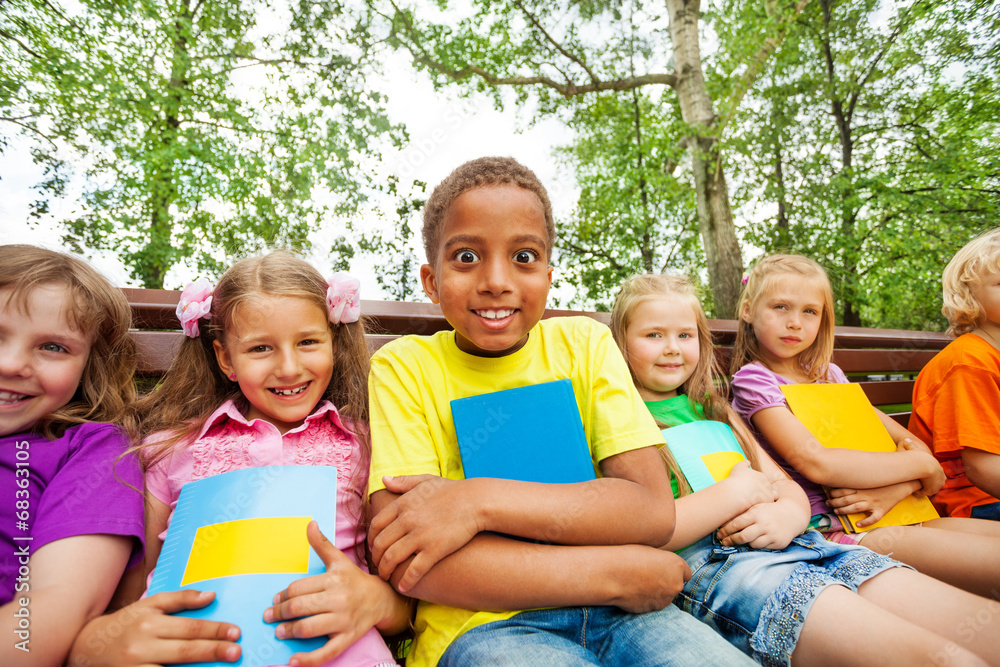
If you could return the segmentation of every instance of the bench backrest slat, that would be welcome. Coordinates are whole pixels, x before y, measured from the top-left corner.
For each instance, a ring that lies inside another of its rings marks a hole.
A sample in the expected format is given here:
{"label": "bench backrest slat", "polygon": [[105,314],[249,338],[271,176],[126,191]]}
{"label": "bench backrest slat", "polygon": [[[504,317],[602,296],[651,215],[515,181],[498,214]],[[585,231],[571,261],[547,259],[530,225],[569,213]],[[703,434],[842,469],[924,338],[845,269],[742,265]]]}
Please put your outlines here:
{"label": "bench backrest slat", "polygon": [[[951,339],[943,333],[854,327],[836,327],[834,362],[860,383],[874,405],[909,404],[915,375]],[[124,292],[132,307],[135,330],[133,334],[139,349],[139,374],[154,378],[167,370],[183,337],[175,312],[180,291],[125,288]],[[370,318],[369,344],[373,351],[397,337],[408,334],[425,335],[450,328],[437,305],[426,303],[361,300],[362,311]],[[716,346],[715,352],[723,370],[727,371],[738,322],[734,320],[708,320]],[[609,313],[548,309],[543,317],[586,316],[608,325],[611,321]],[[893,417],[905,425],[909,412],[893,413]],[[883,375],[887,381],[873,381]]]}

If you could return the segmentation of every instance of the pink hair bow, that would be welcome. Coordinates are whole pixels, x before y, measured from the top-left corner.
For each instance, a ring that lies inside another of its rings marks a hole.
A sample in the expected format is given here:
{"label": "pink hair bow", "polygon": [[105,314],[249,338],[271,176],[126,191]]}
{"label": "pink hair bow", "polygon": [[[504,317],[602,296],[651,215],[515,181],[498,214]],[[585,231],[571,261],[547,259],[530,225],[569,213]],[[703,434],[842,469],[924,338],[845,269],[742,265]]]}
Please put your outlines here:
{"label": "pink hair bow", "polygon": [[177,306],[176,313],[185,333],[188,337],[195,338],[199,336],[199,327],[198,322],[200,318],[211,319],[210,311],[212,300],[213,287],[206,278],[200,278],[196,281],[188,284],[182,292]]}
{"label": "pink hair bow", "polygon": [[359,296],[360,284],[359,280],[345,273],[337,273],[327,280],[328,288],[326,296],[330,322],[335,324],[344,323],[350,323],[358,321],[360,314],[360,300]]}

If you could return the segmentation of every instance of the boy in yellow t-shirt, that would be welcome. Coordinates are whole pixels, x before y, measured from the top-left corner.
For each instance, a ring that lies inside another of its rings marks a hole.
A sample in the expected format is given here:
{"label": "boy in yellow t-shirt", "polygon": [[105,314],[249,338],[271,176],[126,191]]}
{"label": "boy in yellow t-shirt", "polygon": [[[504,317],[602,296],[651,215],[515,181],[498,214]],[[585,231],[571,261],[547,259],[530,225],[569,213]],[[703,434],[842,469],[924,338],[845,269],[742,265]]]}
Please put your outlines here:
{"label": "boy in yellow t-shirt", "polygon": [[[638,395],[607,328],[587,318],[558,318],[541,321],[552,276],[549,262],[555,236],[551,208],[545,189],[531,171],[509,158],[484,158],[461,165],[435,189],[425,208],[423,234],[428,263],[421,267],[421,284],[455,330],[428,336],[408,336],[383,347],[373,358],[369,385],[373,450],[369,491],[374,513],[370,535],[373,559],[382,575],[402,592],[420,600],[414,625],[416,636],[408,665],[527,664],[742,664],[749,660],[701,623],[668,604],[691,572],[678,556],[655,548],[668,542],[674,527],[672,491],[655,446],[663,439]],[[465,480],[450,408],[453,399],[565,378],[571,380],[594,463],[602,476],[589,482],[556,485],[483,478]]]}

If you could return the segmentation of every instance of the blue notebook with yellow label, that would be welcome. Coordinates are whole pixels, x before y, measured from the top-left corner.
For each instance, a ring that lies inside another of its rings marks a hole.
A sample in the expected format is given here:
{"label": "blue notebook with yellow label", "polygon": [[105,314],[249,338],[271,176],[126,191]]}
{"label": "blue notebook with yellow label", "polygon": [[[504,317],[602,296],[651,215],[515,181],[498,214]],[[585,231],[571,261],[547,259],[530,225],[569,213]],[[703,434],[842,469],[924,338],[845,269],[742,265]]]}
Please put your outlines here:
{"label": "blue notebook with yellow label", "polygon": [[726,424],[711,420],[704,420],[684,424],[661,430],[667,446],[694,492],[699,491],[727,477],[735,464],[747,459],[731,428]]}
{"label": "blue notebook with yellow label", "polygon": [[570,379],[563,379],[465,398],[452,400],[451,407],[463,466],[466,478],[488,477],[524,481],[552,483],[571,483],[596,479],[595,469]]}
{"label": "blue notebook with yellow label", "polygon": [[328,638],[278,640],[273,634],[277,623],[265,623],[261,615],[271,605],[273,596],[297,579],[324,573],[327,568],[308,543],[306,529],[311,520],[316,520],[321,531],[332,540],[335,535],[337,472],[334,466],[268,466],[232,471],[190,482],[181,489],[148,593],[191,589],[216,592],[216,598],[205,608],[176,613],[180,616],[233,623],[240,627],[241,659],[235,663],[197,663],[204,665],[241,665],[245,667],[286,664],[293,654],[322,648]]}

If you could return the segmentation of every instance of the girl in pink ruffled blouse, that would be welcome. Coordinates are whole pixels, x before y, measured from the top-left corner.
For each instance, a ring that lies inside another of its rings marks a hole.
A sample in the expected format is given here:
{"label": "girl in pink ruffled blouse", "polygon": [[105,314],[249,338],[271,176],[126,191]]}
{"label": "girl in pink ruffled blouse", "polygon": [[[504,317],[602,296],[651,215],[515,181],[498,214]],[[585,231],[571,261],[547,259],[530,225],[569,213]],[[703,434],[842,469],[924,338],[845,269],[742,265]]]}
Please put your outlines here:
{"label": "girl in pink ruffled blouse", "polygon": [[[330,637],[322,649],[293,655],[290,665],[395,665],[393,657],[379,633],[395,635],[409,627],[410,603],[366,568],[363,489],[369,465],[367,379],[369,359],[360,312],[357,280],[341,274],[327,281],[310,264],[282,251],[263,256],[241,260],[227,270],[214,289],[204,280],[187,286],[177,312],[187,337],[161,385],[137,405],[145,438],[139,449],[146,471],[147,572],[155,565],[181,487],[188,482],[232,470],[271,465],[328,465],[337,467],[337,527],[331,543],[312,521],[307,531],[308,541],[327,566],[327,573],[296,581],[283,591],[275,591],[273,606],[260,610],[265,622],[274,622],[277,638]],[[108,664],[239,660],[238,629],[234,625],[169,616],[169,612],[206,606],[214,594],[187,590],[153,595],[132,605],[131,615],[117,620],[126,626],[123,639],[109,643]]]}

